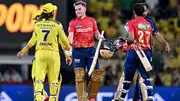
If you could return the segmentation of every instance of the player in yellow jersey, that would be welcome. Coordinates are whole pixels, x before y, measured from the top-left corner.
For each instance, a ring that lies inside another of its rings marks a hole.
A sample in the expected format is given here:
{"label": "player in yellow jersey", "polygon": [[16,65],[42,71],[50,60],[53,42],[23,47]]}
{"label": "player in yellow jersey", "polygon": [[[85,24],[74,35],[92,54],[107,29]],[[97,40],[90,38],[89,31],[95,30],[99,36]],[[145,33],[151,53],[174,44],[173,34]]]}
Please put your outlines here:
{"label": "player in yellow jersey", "polygon": [[16,55],[19,57],[23,56],[26,51],[36,43],[36,55],[35,53],[36,61],[35,59],[36,62],[35,67],[36,65],[35,82],[35,101],[42,101],[43,81],[44,83],[45,76],[47,72],[48,80],[48,81],[50,85],[50,97],[49,101],[57,101],[58,99],[58,79],[60,67],[60,59],[58,46],[58,42],[60,42],[60,41],[64,44],[64,48],[65,50],[69,50],[70,48],[70,46],[67,38],[63,30],[62,24],[56,21],[52,20],[54,10],[55,10],[58,8],[49,3],[48,3],[43,6],[43,10],[41,15],[40,18],[42,20],[38,20],[35,25],[33,34],[31,38],[31,39],[26,47],[22,49],[23,50]]}
{"label": "player in yellow jersey", "polygon": [[[31,75],[33,82],[34,83],[35,78],[35,74],[36,68],[35,70],[35,65],[36,61],[35,63],[35,58],[34,56],[32,63],[32,71]],[[34,22],[35,21],[39,20],[40,16],[42,12],[42,10],[38,10],[34,16],[33,17]],[[66,63],[69,63],[69,66],[72,62],[72,61],[70,57],[64,52],[66,60]],[[43,99],[44,101],[48,100],[48,96],[46,91],[43,89]],[[61,41],[60,42],[61,46],[64,51],[64,49],[65,47]],[[61,81],[60,80],[60,82],[61,82]],[[34,95],[35,95],[35,94],[34,93]],[[34,84],[33,84],[33,85],[34,85]]]}
{"label": "player in yellow jersey", "polygon": [[[32,67],[31,76],[33,81],[33,85],[35,85],[34,80],[35,82],[35,72],[36,70],[35,65],[36,61],[35,63],[35,56],[32,61]],[[34,16],[33,15],[33,19],[36,23],[37,19],[38,21],[42,12],[42,10],[38,10]],[[48,98],[47,92],[43,89],[43,100],[46,101]],[[35,92],[34,95],[35,97]],[[21,51],[20,50],[20,52],[21,52]]]}

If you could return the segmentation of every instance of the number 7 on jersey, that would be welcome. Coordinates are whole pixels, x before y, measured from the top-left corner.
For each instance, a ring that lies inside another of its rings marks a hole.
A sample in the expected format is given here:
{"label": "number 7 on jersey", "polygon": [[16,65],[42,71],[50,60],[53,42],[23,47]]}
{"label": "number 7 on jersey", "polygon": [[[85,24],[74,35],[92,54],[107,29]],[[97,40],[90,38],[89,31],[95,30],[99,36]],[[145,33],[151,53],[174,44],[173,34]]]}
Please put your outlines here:
{"label": "number 7 on jersey", "polygon": [[43,34],[44,32],[45,34],[43,41],[47,41],[48,34],[50,33],[50,30],[42,30]]}

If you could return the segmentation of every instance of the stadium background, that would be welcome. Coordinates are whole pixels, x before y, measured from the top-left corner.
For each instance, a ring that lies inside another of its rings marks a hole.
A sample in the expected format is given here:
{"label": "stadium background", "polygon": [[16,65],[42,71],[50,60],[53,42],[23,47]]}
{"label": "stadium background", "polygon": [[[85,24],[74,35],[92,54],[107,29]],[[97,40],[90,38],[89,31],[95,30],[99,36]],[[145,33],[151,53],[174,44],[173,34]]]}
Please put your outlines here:
{"label": "stadium background", "polygon": [[[117,36],[127,37],[127,34],[124,29],[126,22],[132,18],[132,6],[134,2],[145,2],[148,4],[150,11],[150,16],[152,16],[156,22],[159,30],[170,44],[172,53],[174,56],[173,58],[169,58],[167,54],[163,52],[163,46],[153,39],[153,70],[151,73],[154,80],[153,83],[155,86],[155,95],[157,99],[156,101],[178,101],[178,94],[180,97],[180,28],[180,0],[84,0],[88,6],[88,10],[87,14],[95,18],[98,24],[99,29],[105,31],[105,38],[113,38]],[[60,21],[64,26],[66,34],[68,29],[68,24],[71,19],[75,18],[73,3],[77,0],[0,0],[0,93],[0,101],[33,101],[33,96],[31,74],[31,62],[34,52],[34,47],[21,59],[16,58],[16,54],[27,42],[30,39],[33,28],[32,16],[41,6],[47,2],[50,2],[58,6],[58,9],[56,15],[56,20]],[[105,80],[98,96],[97,101],[108,101],[112,98],[121,73],[122,73],[125,54],[121,52],[117,52],[113,58],[109,60],[100,58],[100,62],[101,68],[105,69]],[[67,98],[67,95],[72,93],[70,101],[78,101],[77,100],[73,92],[75,91],[74,80],[74,75],[72,67],[65,64],[64,59],[64,55],[62,51],[60,53],[63,58],[61,60],[62,64],[61,71],[63,78],[63,85],[60,97],[60,101],[69,101]],[[129,101],[132,96],[132,90],[128,97]]]}

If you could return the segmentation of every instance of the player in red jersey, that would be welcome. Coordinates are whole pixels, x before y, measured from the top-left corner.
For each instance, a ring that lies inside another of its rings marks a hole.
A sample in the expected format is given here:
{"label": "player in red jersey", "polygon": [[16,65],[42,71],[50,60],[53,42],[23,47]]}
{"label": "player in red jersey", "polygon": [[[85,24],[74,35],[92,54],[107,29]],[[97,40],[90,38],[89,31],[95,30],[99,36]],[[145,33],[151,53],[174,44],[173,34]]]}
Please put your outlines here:
{"label": "player in red jersey", "polygon": [[135,43],[139,45],[146,55],[146,56],[150,62],[151,56],[151,46],[150,46],[152,34],[152,29],[151,25],[143,16],[144,11],[144,7],[142,5],[138,4],[136,4],[134,8],[135,17],[136,18],[128,22],[128,31],[129,35],[128,36],[128,41],[127,41],[129,49],[128,48],[127,55],[125,61],[124,68],[124,72],[125,76],[122,84],[122,88],[115,101],[124,101],[124,99],[130,87],[131,82],[137,69],[138,69],[138,71],[141,75],[143,79],[143,84],[145,85],[147,92],[147,101],[153,101],[153,97],[152,96],[153,92],[153,88],[151,84],[151,80],[149,74],[144,68],[132,45]]}
{"label": "player in red jersey", "polygon": [[73,19],[69,24],[69,33],[68,38],[70,43],[74,48],[72,53],[73,61],[73,66],[75,74],[76,87],[76,91],[78,96],[78,101],[87,101],[87,99],[91,101],[95,101],[95,99],[99,90],[100,86],[103,81],[104,77],[103,78],[104,71],[99,69],[99,65],[97,62],[96,67],[92,74],[88,87],[89,87],[88,92],[88,96],[87,98],[86,89],[86,81],[85,77],[86,71],[86,66],[89,71],[96,49],[95,48],[94,35],[96,38],[97,39],[101,39],[100,34],[98,30],[96,22],[94,18],[86,16],[86,3],[81,1],[79,1],[75,3],[74,4],[75,11],[77,18]]}

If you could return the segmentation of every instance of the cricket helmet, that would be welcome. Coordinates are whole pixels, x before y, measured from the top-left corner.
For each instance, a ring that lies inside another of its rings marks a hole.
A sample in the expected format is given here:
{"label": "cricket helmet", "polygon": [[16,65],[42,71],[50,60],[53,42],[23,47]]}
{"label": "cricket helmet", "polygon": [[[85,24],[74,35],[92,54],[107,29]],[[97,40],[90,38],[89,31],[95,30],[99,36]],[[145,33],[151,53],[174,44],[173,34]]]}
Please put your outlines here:
{"label": "cricket helmet", "polygon": [[104,58],[111,58],[114,54],[114,52],[109,50],[110,49],[100,49],[100,55]]}
{"label": "cricket helmet", "polygon": [[111,58],[114,54],[115,52],[112,48],[112,40],[106,40],[108,39],[104,40],[103,40],[101,45],[100,52],[101,57],[106,58]]}

